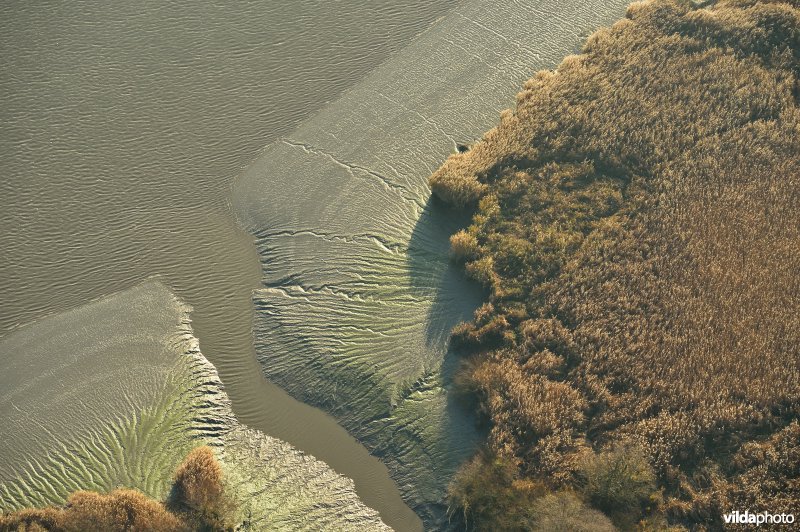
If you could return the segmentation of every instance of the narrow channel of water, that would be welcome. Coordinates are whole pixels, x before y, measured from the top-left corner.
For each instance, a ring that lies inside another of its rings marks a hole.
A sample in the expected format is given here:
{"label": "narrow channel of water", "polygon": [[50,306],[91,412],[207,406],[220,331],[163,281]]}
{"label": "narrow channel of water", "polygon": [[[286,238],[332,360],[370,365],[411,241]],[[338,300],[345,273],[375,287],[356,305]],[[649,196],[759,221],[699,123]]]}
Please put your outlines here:
{"label": "narrow channel of water", "polygon": [[193,307],[193,325],[204,353],[218,368],[239,420],[321,458],[341,473],[353,478],[365,503],[379,510],[386,522],[401,528],[416,528],[420,522],[403,503],[385,467],[328,416],[293,399],[263,378],[253,352],[251,291],[259,286],[260,268],[252,240],[237,227],[230,210],[231,181],[265,144],[289,131],[406,44],[455,4],[454,0],[383,2],[300,0],[295,2],[177,3],[160,0],[107,3],[80,1],[67,3],[10,1],[0,7],[0,182],[0,337],[28,322],[126,288],[156,273]]}
{"label": "narrow channel of water", "polygon": [[[458,142],[469,141],[488,129],[532,70],[552,67],[596,27],[620,17],[626,0],[589,5],[577,1],[500,2],[489,12],[479,0],[455,0],[246,2],[235,4],[149,0],[133,4],[78,1],[67,4],[11,1],[0,8],[0,199],[0,338],[26,323],[134,285],[156,274],[193,308],[193,326],[204,354],[218,369],[240,421],[312,454],[355,481],[359,496],[397,530],[420,529],[420,520],[404,503],[386,467],[325,413],[295,400],[261,376],[265,370],[298,396],[331,410],[390,464],[405,493],[423,504],[438,504],[447,478],[470,447],[457,439],[472,432],[464,421],[455,430],[446,391],[444,347],[455,307],[467,315],[469,305],[452,304],[464,291],[446,262],[446,237],[452,229],[428,202],[425,178]],[[249,228],[257,232],[261,263],[252,239],[237,227],[231,209],[232,181],[247,165],[250,178]],[[258,364],[253,347],[253,290],[265,285],[258,295]],[[328,256],[330,268],[303,267],[317,262]],[[414,38],[446,14],[435,30]],[[369,395],[355,393],[369,383]]]}

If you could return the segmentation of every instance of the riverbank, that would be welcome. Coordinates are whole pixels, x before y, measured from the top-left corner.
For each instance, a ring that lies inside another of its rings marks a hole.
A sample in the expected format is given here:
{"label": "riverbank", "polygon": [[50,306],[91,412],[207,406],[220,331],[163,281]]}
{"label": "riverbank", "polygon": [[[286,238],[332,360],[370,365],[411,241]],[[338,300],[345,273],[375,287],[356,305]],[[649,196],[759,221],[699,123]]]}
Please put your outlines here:
{"label": "riverbank", "polygon": [[462,223],[431,201],[426,178],[458,145],[476,139],[512,101],[515,88],[536,69],[553,65],[573,49],[589,31],[620,16],[627,2],[608,2],[590,7],[580,2],[547,2],[522,12],[514,2],[494,3],[490,11],[480,1],[467,1],[294,132],[269,146],[236,183],[233,200],[242,225],[255,236],[262,265],[262,288],[254,293],[256,353],[266,375],[295,397],[328,411],[352,434],[388,465],[406,500],[430,528],[447,527],[445,488],[460,463],[471,455],[480,438],[472,417],[449,393],[455,357],[447,345],[451,327],[470,316],[483,294],[448,261],[448,236]]}
{"label": "riverbank", "polygon": [[633,3],[624,19],[590,37],[579,55],[570,56],[554,71],[541,71],[525,83],[515,105],[468,152],[454,155],[430,177],[436,195],[473,213],[471,226],[451,237],[453,253],[491,294],[471,320],[455,329],[455,342],[468,352],[459,377],[463,388],[477,399],[482,416],[491,427],[486,452],[475,457],[450,487],[454,514],[478,529],[547,529],[547,519],[574,511],[576,530],[595,530],[600,509],[621,529],[677,527],[723,529],[723,516],[735,509],[787,514],[797,511],[800,396],[800,297],[800,227],[797,223],[800,152],[798,94],[800,7],[797,2],[725,1],[707,3],[655,0]]}

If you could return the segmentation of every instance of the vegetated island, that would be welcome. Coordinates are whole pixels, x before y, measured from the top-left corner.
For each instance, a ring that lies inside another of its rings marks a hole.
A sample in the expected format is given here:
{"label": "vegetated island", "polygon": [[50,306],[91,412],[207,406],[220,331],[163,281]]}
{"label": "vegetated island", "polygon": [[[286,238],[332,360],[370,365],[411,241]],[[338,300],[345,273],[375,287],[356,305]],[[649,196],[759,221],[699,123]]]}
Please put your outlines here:
{"label": "vegetated island", "polygon": [[454,332],[454,341],[468,348],[458,383],[484,415],[490,429],[486,449],[463,468],[450,487],[451,516],[475,530],[544,530],[663,529],[722,530],[723,515],[736,510],[777,514],[800,511],[800,126],[800,1],[740,0],[709,2],[656,0],[631,4],[625,19],[590,36],[580,55],[567,57],[556,71],[537,72],[517,98],[516,108],[502,113],[500,122],[467,152],[454,154],[429,178],[434,194],[449,204],[476,210],[471,225],[451,238],[452,255],[465,262],[467,274],[489,287],[488,301]]}

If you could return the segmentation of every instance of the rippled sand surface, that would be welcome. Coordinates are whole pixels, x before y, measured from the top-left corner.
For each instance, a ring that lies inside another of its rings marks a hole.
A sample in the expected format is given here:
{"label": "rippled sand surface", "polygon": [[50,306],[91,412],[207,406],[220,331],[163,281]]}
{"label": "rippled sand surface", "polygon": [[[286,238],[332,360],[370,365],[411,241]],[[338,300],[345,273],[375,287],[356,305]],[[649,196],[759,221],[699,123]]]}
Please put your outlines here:
{"label": "rippled sand surface", "polygon": [[448,261],[448,238],[460,221],[431,201],[426,177],[461,143],[469,143],[497,121],[499,111],[512,104],[514,94],[535,70],[554,66],[592,30],[621,16],[626,1],[597,3],[544,1],[529,5],[517,2],[493,2],[490,10],[483,1],[466,1],[423,35],[302,126],[268,147],[237,183],[234,200],[243,223],[257,238],[264,287],[256,292],[256,350],[265,374],[299,399],[324,408],[387,463],[407,500],[430,528],[445,526],[443,498],[448,481],[459,464],[474,451],[478,439],[472,419],[446,394],[455,358],[446,345],[451,326],[470,316],[481,297]]}
{"label": "rippled sand surface", "polygon": [[[251,290],[259,286],[259,266],[252,239],[237,227],[229,205],[232,178],[269,142],[292,129],[409,42],[455,4],[455,0],[380,2],[301,0],[290,2],[114,2],[11,2],[0,4],[0,199],[0,337],[41,317],[72,309],[94,299],[130,287],[155,274],[193,307],[192,320],[204,354],[217,366],[240,420],[305,449],[319,440],[327,442],[334,468],[355,478],[361,492],[390,517],[413,522],[385,468],[328,416],[301,404],[264,380],[253,353]],[[0,374],[11,370],[4,365],[10,354],[0,349]],[[53,363],[59,364],[60,349],[53,349]],[[68,340],[80,341],[79,329]]]}
{"label": "rippled sand surface", "polygon": [[[81,1],[58,5],[12,2],[0,6],[0,129],[0,302],[0,372],[17,385],[32,375],[11,351],[36,353],[20,343],[27,333],[46,375],[50,364],[72,378],[91,382],[91,375],[74,373],[63,353],[102,340],[80,336],[92,323],[76,317],[88,301],[134,286],[154,274],[192,308],[192,326],[204,354],[217,366],[238,420],[314,455],[353,480],[362,500],[397,530],[418,529],[421,521],[404,504],[385,467],[329,416],[296,400],[263,379],[262,372],[299,398],[328,411],[388,466],[403,494],[430,526],[442,525],[444,487],[458,463],[473,450],[477,438],[471,418],[449,399],[446,389],[453,362],[446,345],[450,326],[469,315],[480,296],[447,261],[447,237],[459,221],[430,203],[425,178],[460,142],[469,142],[494,123],[521,84],[535,69],[553,66],[590,31],[619,17],[626,2],[497,2],[490,8],[477,1],[330,2],[304,0],[291,3],[247,2],[234,5],[153,1],[114,5]],[[80,428],[120,441],[139,430],[123,412],[148,411],[146,427],[170,426],[168,403],[146,403],[175,370],[152,363],[150,379],[83,420],[64,410],[71,384],[60,378],[48,404],[68,417],[53,419],[54,442]],[[71,484],[47,480],[44,461],[30,466],[43,473],[16,484],[15,500],[34,502],[54,485],[62,492]],[[47,443],[33,433],[16,448],[0,447],[2,470],[45,451]],[[156,312],[136,336],[116,337],[118,351],[131,354],[160,335]],[[32,331],[53,319],[72,323],[47,350]],[[230,203],[232,179],[270,141],[235,189],[236,214],[255,239],[237,228]],[[103,454],[86,444],[81,456],[112,469],[127,446]],[[155,453],[169,438],[154,427],[154,437],[135,440]],[[134,480],[122,465],[105,477],[91,473],[69,478]],[[10,418],[21,429],[36,411],[36,400],[28,399],[28,418]],[[164,484],[158,473],[140,486],[157,491]],[[9,401],[0,415],[19,413]],[[163,466],[176,457],[165,450]],[[259,364],[253,349],[253,324]]]}
{"label": "rippled sand surface", "polygon": [[206,443],[217,450],[242,520],[249,519],[254,527],[287,530],[319,529],[340,530],[387,530],[375,510],[361,503],[352,481],[288,444],[237,423],[215,368],[201,354],[189,320],[189,309],[159,282],[154,279],[134,288],[30,325],[8,336],[0,345],[14,371],[0,375],[0,425],[5,430],[0,446],[0,508],[8,510],[22,507],[61,503],[75,489],[110,490],[118,486],[134,487],[161,500],[167,495],[173,470],[191,448]]}

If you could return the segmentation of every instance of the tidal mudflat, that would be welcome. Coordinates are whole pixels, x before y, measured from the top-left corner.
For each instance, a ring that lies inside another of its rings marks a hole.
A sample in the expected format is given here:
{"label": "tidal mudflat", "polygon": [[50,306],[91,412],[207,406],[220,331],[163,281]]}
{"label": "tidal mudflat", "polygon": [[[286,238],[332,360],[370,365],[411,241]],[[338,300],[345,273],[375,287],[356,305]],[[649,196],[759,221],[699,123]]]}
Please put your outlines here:
{"label": "tidal mudflat", "polygon": [[[302,0],[293,3],[247,2],[233,6],[204,2],[173,3],[160,1],[115,5],[84,1],[65,5],[7,3],[0,7],[0,52],[4,60],[0,77],[0,250],[0,337],[35,321],[132,287],[155,274],[192,308],[192,325],[203,352],[218,369],[240,421],[306,449],[313,443],[326,441],[335,470],[353,478],[362,493],[392,523],[415,520],[383,466],[328,416],[295,400],[263,378],[252,347],[252,290],[260,285],[258,260],[251,238],[237,227],[230,206],[231,181],[265,144],[287,132],[399,50],[456,4],[451,0],[375,3]],[[13,355],[0,348],[0,373],[13,370],[5,365]],[[80,342],[80,322],[66,341]],[[62,350],[54,348],[53,359],[57,364]],[[121,342],[118,349],[136,348]]]}
{"label": "tidal mudflat", "polygon": [[257,238],[264,287],[255,292],[255,334],[257,355],[266,375],[298,398],[332,413],[349,431],[386,462],[405,497],[430,528],[445,526],[443,498],[447,483],[460,462],[474,451],[478,438],[472,419],[447,394],[452,360],[447,341],[452,325],[470,317],[481,296],[448,261],[448,237],[460,222],[431,201],[426,177],[460,144],[468,144],[496,121],[500,111],[511,105],[518,86],[535,70],[554,66],[593,29],[621,16],[626,2],[595,4],[545,2],[525,7],[513,2],[494,3],[489,11],[481,1],[464,2],[415,41],[289,135],[270,145],[237,182],[233,198],[242,223]]}
{"label": "tidal mudflat", "polygon": [[230,402],[214,367],[201,354],[189,320],[190,309],[156,279],[135,287],[22,328],[0,342],[9,370],[0,374],[0,421],[4,434],[0,447],[0,506],[5,510],[61,503],[70,492],[80,489],[107,491],[119,486],[133,487],[156,499],[163,499],[171,485],[171,472],[190,449],[199,445],[213,446],[222,462],[240,517],[253,525],[291,529],[322,526],[328,529],[388,530],[376,511],[359,500],[352,481],[286,443],[239,424],[231,411]]}
{"label": "tidal mudflat", "polygon": [[[0,140],[0,191],[8,204],[0,212],[1,355],[13,370],[10,342],[38,341],[36,330],[66,319],[61,344],[38,348],[69,374],[63,353],[104,340],[80,336],[95,324],[75,318],[89,301],[132,287],[154,274],[191,307],[192,334],[218,370],[238,421],[308,452],[354,482],[358,496],[393,528],[419,530],[421,521],[402,501],[400,492],[431,528],[443,525],[443,491],[452,473],[478,442],[472,418],[447,396],[451,358],[446,354],[450,327],[469,316],[482,295],[447,260],[447,237],[460,223],[431,203],[426,178],[457,146],[477,138],[513,100],[517,86],[536,69],[551,67],[575,48],[589,31],[620,16],[625,3],[495,3],[491,14],[478,2],[408,2],[391,6],[317,2],[294,3],[292,9],[253,3],[234,9],[211,5],[152,4],[105,7],[82,3],[48,9],[35,5],[2,7],[0,47],[9,61],[0,78],[3,130]],[[114,452],[97,461],[108,475],[57,473],[68,480],[48,481],[44,463],[21,484],[19,464],[48,452],[42,439],[0,457],[12,473],[6,491],[22,504],[50,502],[72,487],[103,487],[127,482],[157,496],[180,453],[164,450],[160,472],[141,482],[129,474],[126,446],[114,447],[114,435],[143,426],[187,426],[194,404],[176,422],[166,421],[174,411],[151,404],[153,394],[122,396],[73,428],[108,435]],[[140,346],[134,336],[121,337],[107,324],[108,340],[132,359]],[[155,366],[141,389],[167,385],[176,370]],[[231,200],[231,180],[260,148],[272,141],[238,181]],[[67,441],[73,430],[57,422],[56,441]],[[145,439],[156,454],[167,436]],[[284,508],[325,521],[323,516],[285,504]],[[252,483],[282,480],[267,471]],[[231,202],[240,221],[256,241],[236,227]],[[24,361],[8,378],[25,379]],[[157,337],[170,320],[147,327]],[[83,455],[91,464],[97,451],[87,447]],[[50,400],[67,408],[66,394]],[[89,384],[92,375],[70,375]],[[291,394],[266,381],[261,372]]]}

